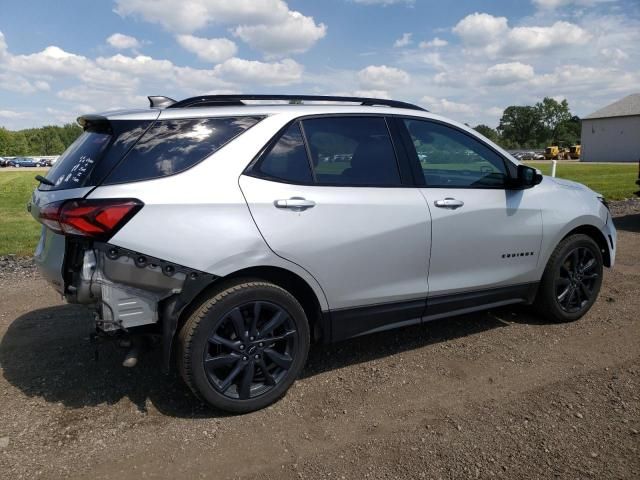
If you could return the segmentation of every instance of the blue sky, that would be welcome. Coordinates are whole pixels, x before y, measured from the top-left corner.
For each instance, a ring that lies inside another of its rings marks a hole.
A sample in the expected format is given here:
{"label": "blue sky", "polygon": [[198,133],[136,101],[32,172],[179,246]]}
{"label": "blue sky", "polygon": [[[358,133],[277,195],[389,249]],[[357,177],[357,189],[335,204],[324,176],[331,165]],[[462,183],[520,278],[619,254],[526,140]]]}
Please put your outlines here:
{"label": "blue sky", "polygon": [[567,98],[574,112],[582,116],[640,88],[640,3],[636,0],[496,0],[492,1],[390,0],[289,0],[184,0],[22,1],[0,0],[0,125],[13,129],[71,121],[80,114],[115,108],[146,107],[146,95],[162,94],[178,98],[205,93],[294,93],[349,94],[389,97],[419,103],[431,110],[471,124],[486,123],[496,127],[502,110],[510,104],[532,104],[544,96]]}

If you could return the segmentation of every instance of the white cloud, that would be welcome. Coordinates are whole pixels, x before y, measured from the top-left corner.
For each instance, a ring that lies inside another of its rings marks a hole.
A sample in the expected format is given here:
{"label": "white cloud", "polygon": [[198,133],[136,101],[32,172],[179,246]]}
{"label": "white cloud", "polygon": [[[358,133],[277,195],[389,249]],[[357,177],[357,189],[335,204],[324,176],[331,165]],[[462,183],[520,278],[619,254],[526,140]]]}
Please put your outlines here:
{"label": "white cloud", "polygon": [[[390,94],[385,90],[364,90],[356,90],[353,92],[353,96],[362,97],[374,98],[389,99],[391,98]],[[351,96],[350,94],[346,96]]]}
{"label": "white cloud", "polygon": [[137,16],[151,23],[158,23],[170,31],[190,33],[203,28],[211,23],[230,24],[274,24],[286,17],[289,10],[287,4],[281,0],[236,0],[232,1],[224,0],[116,0],[115,12],[122,16]]}
{"label": "white cloud", "polygon": [[28,115],[24,112],[18,112],[10,110],[0,110],[0,118],[13,119],[19,118],[27,116]]}
{"label": "white cloud", "polygon": [[519,62],[496,64],[489,68],[485,76],[486,82],[493,85],[504,85],[513,83],[532,79],[535,75],[534,68],[530,65]]}
{"label": "white cloud", "polygon": [[605,60],[617,65],[629,59],[629,54],[619,48],[615,47],[613,48],[605,48],[601,49],[599,53]]}
{"label": "white cloud", "polygon": [[507,56],[515,57],[530,54],[537,54],[565,47],[585,45],[592,37],[586,30],[577,25],[564,21],[558,21],[549,26],[525,26],[510,28],[506,17],[497,17],[484,13],[475,13],[465,17],[456,24],[452,31],[459,36],[468,51],[492,57]]}
{"label": "white cloud", "polygon": [[136,49],[140,48],[141,44],[135,37],[119,33],[115,33],[107,38],[107,43],[111,46],[117,49],[123,50],[128,49]]}
{"label": "white cloud", "polygon": [[263,85],[287,85],[300,82],[303,71],[303,66],[291,59],[284,59],[278,62],[270,63],[257,61],[253,61],[237,58],[232,58],[216,66],[213,71],[218,76],[232,82],[249,83],[255,83]]}
{"label": "white cloud", "polygon": [[448,114],[454,113],[455,114],[471,114],[474,112],[474,108],[469,104],[450,101],[445,98],[440,98],[440,99],[430,96],[423,96],[420,101],[423,104],[431,111],[435,113]]}
{"label": "white cloud", "polygon": [[394,43],[394,47],[399,48],[407,46],[411,44],[412,42],[412,33],[403,33],[401,37],[397,39]]}
{"label": "white cloud", "polygon": [[517,54],[531,52],[541,52],[565,46],[580,45],[586,44],[590,38],[590,34],[579,26],[563,21],[558,21],[548,27],[516,27],[510,30],[505,44],[502,48],[505,53],[512,53]]}
{"label": "white cloud", "polygon": [[20,75],[13,73],[4,73],[0,72],[0,90],[10,91],[19,93],[28,94],[34,93],[40,91],[47,91],[51,89],[49,83],[43,80],[39,80],[31,81]]}
{"label": "white cloud", "polygon": [[395,88],[410,83],[410,76],[406,71],[393,67],[389,67],[385,65],[376,66],[372,65],[363,69],[358,72],[358,77],[361,87],[365,89],[385,90]]}
{"label": "white cloud", "polygon": [[[0,89],[25,93],[34,93],[49,89],[54,82],[58,84],[56,96],[59,100],[72,104],[74,109],[79,105],[91,105],[95,111],[145,105],[145,95],[158,92],[170,94],[200,94],[208,92],[236,92],[236,84],[245,85],[276,86],[289,85],[301,81],[304,67],[290,58],[276,62],[251,61],[233,57],[226,59],[213,68],[203,69],[176,65],[167,59],[158,59],[143,55],[130,56],[121,54],[93,59],[67,52],[55,46],[46,47],[43,51],[28,55],[11,55],[5,45],[4,37],[0,37],[3,57],[0,61]],[[221,59],[230,53],[213,52],[211,47],[229,47],[222,42],[213,43],[205,38],[203,43],[196,41],[209,59],[215,54]],[[58,119],[60,115],[49,112],[49,118]],[[78,83],[69,87],[69,79],[75,79]]]}
{"label": "white cloud", "polygon": [[317,24],[313,18],[296,11],[290,10],[286,2],[281,0],[116,0],[115,12],[122,16],[138,16],[149,22],[160,24],[169,31],[180,33],[192,33],[211,24],[229,25],[233,33],[253,48],[271,56],[282,56],[306,51],[326,35],[326,27],[323,23]]}
{"label": "white cloud", "polygon": [[429,41],[424,41],[420,42],[419,47],[419,48],[423,49],[430,48],[438,48],[443,47],[448,45],[448,41],[436,37]]}
{"label": "white cloud", "polygon": [[203,60],[215,63],[219,63],[232,57],[237,53],[237,45],[232,41],[225,38],[217,38],[209,39],[186,34],[176,35],[176,39],[183,48],[195,54],[199,58]]}
{"label": "white cloud", "polygon": [[492,117],[496,118],[501,117],[504,111],[504,108],[494,106],[487,109],[486,108],[486,113]]}
{"label": "white cloud", "polygon": [[447,68],[447,63],[442,59],[442,55],[438,52],[429,51],[425,52],[420,51],[420,52],[412,54],[408,56],[404,59],[404,63],[415,64],[418,62],[438,70],[443,70]]}
{"label": "white cloud", "polygon": [[85,86],[87,85],[75,85],[75,86],[65,89],[59,91],[55,96],[59,99],[68,102],[71,106],[66,113],[62,110],[55,108],[49,108],[48,113],[60,120],[67,118],[63,121],[72,121],[80,114],[119,109],[123,109],[135,107],[142,108],[148,106],[148,99],[143,95],[138,95],[133,92],[129,92],[121,91],[114,95],[114,91],[108,88],[104,89]]}
{"label": "white cloud", "polygon": [[508,21],[506,17],[496,17],[489,14],[476,12],[465,17],[456,24],[452,31],[458,35],[464,42],[470,45],[475,45],[494,42],[502,36],[508,31]]}
{"label": "white cloud", "polygon": [[234,34],[255,49],[272,56],[280,56],[305,52],[314,45],[317,41],[325,36],[327,28],[323,23],[316,24],[313,18],[305,16],[295,11],[289,11],[285,19],[275,24],[241,25],[233,30]]}
{"label": "white cloud", "polygon": [[55,75],[76,75],[80,73],[91,66],[91,61],[83,56],[67,52],[56,46],[49,46],[40,52],[27,55],[8,56],[8,65],[10,69],[26,74],[38,74],[46,76]]}
{"label": "white cloud", "polygon": [[158,60],[148,56],[140,55],[132,57],[119,54],[109,57],[100,57],[96,59],[96,64],[106,70],[115,73],[121,73],[131,77],[139,77],[152,76],[159,79],[166,78],[174,73],[174,64],[168,60]]}
{"label": "white cloud", "polygon": [[8,55],[8,49],[5,38],[4,39],[4,35],[0,30],[0,60],[1,60],[5,59]]}

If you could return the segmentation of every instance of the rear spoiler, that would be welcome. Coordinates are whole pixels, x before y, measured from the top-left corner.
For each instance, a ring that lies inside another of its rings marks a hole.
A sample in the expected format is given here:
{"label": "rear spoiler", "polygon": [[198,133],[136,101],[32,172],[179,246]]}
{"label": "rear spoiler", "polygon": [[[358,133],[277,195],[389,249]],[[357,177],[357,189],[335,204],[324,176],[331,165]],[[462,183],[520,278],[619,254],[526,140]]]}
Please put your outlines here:
{"label": "rear spoiler", "polygon": [[105,130],[110,131],[111,129],[109,120],[104,116],[92,114],[84,115],[77,118],[77,123],[85,130]]}

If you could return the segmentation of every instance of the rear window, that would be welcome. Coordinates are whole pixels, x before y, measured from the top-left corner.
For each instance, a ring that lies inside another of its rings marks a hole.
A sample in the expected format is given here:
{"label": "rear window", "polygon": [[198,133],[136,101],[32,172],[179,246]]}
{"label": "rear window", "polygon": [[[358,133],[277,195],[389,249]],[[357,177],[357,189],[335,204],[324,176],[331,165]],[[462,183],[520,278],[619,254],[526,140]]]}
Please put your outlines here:
{"label": "rear window", "polygon": [[39,188],[42,190],[55,190],[76,188],[85,186],[86,182],[98,161],[102,158],[112,138],[111,133],[102,133],[85,131],[59,158],[54,165],[49,171],[46,178],[56,185],[50,186],[42,183]]}
{"label": "rear window", "polygon": [[224,118],[181,119],[156,121],[146,132],[124,158],[109,175],[104,183],[111,184],[145,180],[167,176],[183,171],[193,166],[212,154],[231,140],[258,122],[262,118],[256,117],[228,117]]}
{"label": "rear window", "polygon": [[55,185],[40,184],[39,190],[59,190],[98,185],[130,149],[152,123],[152,121],[142,120],[118,120],[103,124],[84,132],[60,157],[47,174],[47,179],[51,180]]}

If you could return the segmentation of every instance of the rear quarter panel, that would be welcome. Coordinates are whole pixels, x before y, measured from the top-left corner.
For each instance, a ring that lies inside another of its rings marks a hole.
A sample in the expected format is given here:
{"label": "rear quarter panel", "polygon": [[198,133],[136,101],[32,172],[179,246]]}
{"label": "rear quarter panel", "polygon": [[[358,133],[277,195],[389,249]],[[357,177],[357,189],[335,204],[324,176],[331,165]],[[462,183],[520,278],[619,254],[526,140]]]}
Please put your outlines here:
{"label": "rear quarter panel", "polygon": [[324,294],[317,281],[302,268],[277,256],[268,248],[254,222],[238,183],[242,171],[268,141],[290,118],[284,114],[268,117],[198,164],[182,173],[153,180],[97,187],[87,198],[138,198],[145,205],[108,243],[222,277],[246,268],[261,266],[273,266],[285,268],[302,277],[314,290],[323,309],[328,308]]}

